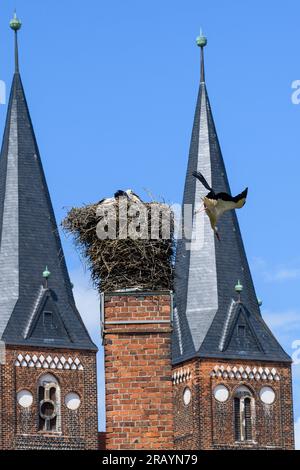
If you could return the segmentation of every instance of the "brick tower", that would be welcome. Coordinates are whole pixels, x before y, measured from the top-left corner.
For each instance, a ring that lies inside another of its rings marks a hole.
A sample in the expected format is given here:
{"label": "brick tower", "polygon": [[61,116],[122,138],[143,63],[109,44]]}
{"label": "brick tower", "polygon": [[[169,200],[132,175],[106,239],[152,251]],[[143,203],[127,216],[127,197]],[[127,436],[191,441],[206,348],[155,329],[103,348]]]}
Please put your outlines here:
{"label": "brick tower", "polygon": [[173,449],[173,413],[171,351],[172,298],[171,292],[146,292],[128,291],[102,294],[102,327],[105,356],[106,414],[106,448],[118,450],[127,449]]}
{"label": "brick tower", "polygon": [[[222,239],[220,244],[215,237],[206,214],[200,211],[194,218],[191,239],[183,239],[178,242],[176,261],[173,350],[173,377],[175,436],[175,448],[180,449],[235,449],[248,448],[271,449],[292,449],[294,445],[293,427],[291,371],[291,360],[281,347],[263,320],[255,292],[235,211],[224,214],[218,224]],[[212,115],[205,82],[203,54],[206,38],[200,36],[197,41],[201,51],[201,78],[192,134],[183,201],[195,208],[207,191],[192,175],[193,170],[201,171],[216,192],[231,193]]]}
{"label": "brick tower", "polygon": [[15,33],[15,71],[9,101],[0,162],[0,329],[1,351],[0,378],[0,449],[97,449],[96,347],[91,340],[76,308],[52,206],[28,109],[19,71],[17,32],[22,25],[15,15],[10,24]]}

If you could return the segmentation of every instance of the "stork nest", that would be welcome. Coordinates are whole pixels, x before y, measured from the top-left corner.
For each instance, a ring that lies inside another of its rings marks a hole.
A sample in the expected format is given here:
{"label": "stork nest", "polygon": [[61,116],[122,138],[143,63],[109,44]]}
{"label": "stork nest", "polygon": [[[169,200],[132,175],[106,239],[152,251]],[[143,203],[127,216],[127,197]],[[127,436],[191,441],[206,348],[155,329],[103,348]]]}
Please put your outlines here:
{"label": "stork nest", "polygon": [[[119,220],[119,199],[113,199],[110,203],[104,202],[71,209],[61,224],[64,231],[73,235],[76,246],[90,271],[93,282],[99,291],[113,291],[126,289],[157,290],[170,290],[173,286],[173,266],[175,246],[174,239],[174,218],[173,213],[169,205],[157,202],[141,203],[147,222],[145,231],[137,222],[139,211],[133,215],[127,209],[127,220],[125,224]],[[96,228],[99,223],[103,224],[107,221],[114,226],[116,236],[112,238],[99,238]],[[151,212],[159,210],[160,215],[157,219],[157,232],[155,238],[151,238]],[[137,225],[136,236],[124,238],[124,229],[128,231],[130,223]],[[104,203],[106,208],[115,208],[115,216],[109,211],[105,213],[105,222],[103,215],[98,215],[97,208],[104,210]],[[168,236],[162,237],[166,219],[170,227]],[[139,238],[143,232],[144,238]],[[148,238],[144,236],[147,232]]]}

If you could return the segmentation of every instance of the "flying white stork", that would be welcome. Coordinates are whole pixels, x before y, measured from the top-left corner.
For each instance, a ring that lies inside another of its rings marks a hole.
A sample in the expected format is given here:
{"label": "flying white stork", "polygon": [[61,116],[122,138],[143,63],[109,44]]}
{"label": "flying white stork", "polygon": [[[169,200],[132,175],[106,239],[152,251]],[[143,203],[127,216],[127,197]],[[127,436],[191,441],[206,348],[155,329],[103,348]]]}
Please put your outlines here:
{"label": "flying white stork", "polygon": [[216,193],[210,186],[204,177],[200,172],[194,171],[193,176],[197,178],[209,192],[207,195],[202,198],[203,199],[204,209],[209,217],[211,226],[217,237],[220,242],[220,237],[218,232],[217,223],[221,215],[230,210],[242,208],[245,204],[248,191],[248,188],[239,194],[235,196],[231,196],[230,194],[224,192]]}

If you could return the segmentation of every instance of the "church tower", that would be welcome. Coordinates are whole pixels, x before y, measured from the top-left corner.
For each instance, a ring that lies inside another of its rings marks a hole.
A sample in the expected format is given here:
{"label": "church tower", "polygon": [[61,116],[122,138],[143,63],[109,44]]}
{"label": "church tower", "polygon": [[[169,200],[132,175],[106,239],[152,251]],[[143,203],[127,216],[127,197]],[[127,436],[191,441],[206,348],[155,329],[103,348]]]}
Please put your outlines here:
{"label": "church tower", "polygon": [[[173,346],[173,380],[175,443],[176,449],[240,449],[246,448],[269,449],[294,449],[293,425],[291,371],[291,360],[277,341],[262,318],[245,252],[237,218],[234,211],[227,212],[220,220],[218,226],[222,241],[217,241],[207,216],[203,210],[194,216],[190,235],[179,240],[177,249],[175,275],[175,300]],[[199,91],[194,120],[183,199],[183,204],[195,211],[207,190],[192,175],[192,171],[200,171],[216,192],[231,193],[215,127],[205,83],[204,48],[207,42],[205,37],[201,35],[196,39],[201,52],[201,70]]]}
{"label": "church tower", "polygon": [[22,24],[15,15],[10,24],[15,34],[15,71],[11,89],[0,160],[0,334],[1,346],[0,383],[0,449],[97,449],[96,347],[92,342],[76,308],[55,218],[19,71],[17,33]]}

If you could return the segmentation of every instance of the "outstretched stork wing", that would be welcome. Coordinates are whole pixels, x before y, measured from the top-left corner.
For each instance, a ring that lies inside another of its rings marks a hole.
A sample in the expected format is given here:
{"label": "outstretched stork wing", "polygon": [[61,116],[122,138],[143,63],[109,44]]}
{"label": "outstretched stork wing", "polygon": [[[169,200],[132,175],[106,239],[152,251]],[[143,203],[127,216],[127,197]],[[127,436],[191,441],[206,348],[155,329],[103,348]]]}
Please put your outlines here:
{"label": "outstretched stork wing", "polygon": [[214,202],[215,206],[215,210],[217,215],[217,218],[221,216],[224,212],[234,209],[238,209],[243,207],[246,201],[247,193],[248,189],[247,187],[244,191],[236,196],[232,197],[232,196],[226,193],[218,193],[216,196],[216,201]]}
{"label": "outstretched stork wing", "polygon": [[248,191],[248,189],[247,187],[244,191],[235,196],[231,196],[230,194],[222,192],[216,194],[216,199],[220,199],[224,201],[230,201],[237,204],[238,203],[246,199]]}
{"label": "outstretched stork wing", "polygon": [[197,171],[193,171],[193,176],[197,178],[203,185],[208,191],[213,191],[212,189],[204,177],[201,173]]}
{"label": "outstretched stork wing", "polygon": [[244,191],[237,195],[238,196],[233,197],[234,202],[238,203],[239,202],[244,199],[246,199],[248,191],[248,189],[247,187]]}

